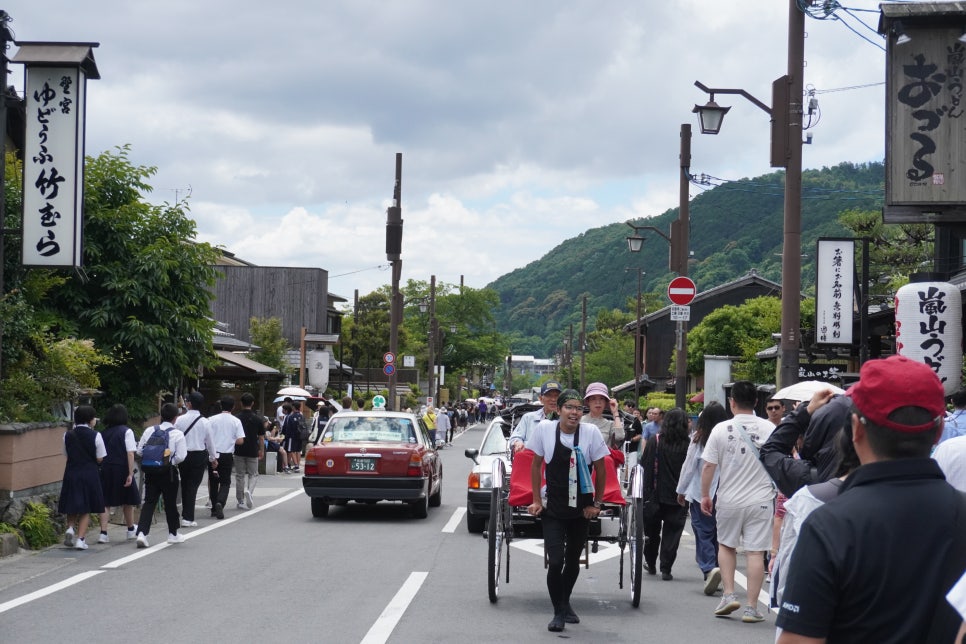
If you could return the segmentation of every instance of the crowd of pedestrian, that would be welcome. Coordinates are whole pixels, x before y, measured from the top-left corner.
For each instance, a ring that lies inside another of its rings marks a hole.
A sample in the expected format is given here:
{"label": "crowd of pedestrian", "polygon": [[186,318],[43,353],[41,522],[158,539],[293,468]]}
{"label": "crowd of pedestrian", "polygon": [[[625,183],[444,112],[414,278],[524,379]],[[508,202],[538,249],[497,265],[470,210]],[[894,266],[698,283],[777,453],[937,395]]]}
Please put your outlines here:
{"label": "crowd of pedestrian", "polygon": [[[942,384],[928,365],[895,355],[863,365],[859,381],[843,395],[824,388],[805,401],[760,400],[753,382],[735,381],[725,406],[709,402],[692,426],[684,410],[647,409],[636,440],[643,479],[646,571],[670,582],[680,539],[689,514],[695,541],[695,556],[706,595],[722,595],[709,613],[723,619],[740,610],[741,622],[752,624],[764,621],[758,597],[769,573],[772,608],[777,611],[777,642],[959,642],[966,626],[966,391],[951,396],[953,411],[947,415]],[[534,453],[529,466],[533,497],[528,510],[542,519],[547,560],[547,585],[554,614],[547,628],[555,633],[580,620],[571,601],[588,524],[600,509],[607,473],[602,466],[618,426],[600,413],[618,407],[602,383],[592,383],[583,397],[550,380],[540,389],[541,408],[522,416],[508,440],[512,454]],[[744,553],[745,593],[739,597],[735,584],[740,551]],[[622,424],[624,445],[633,445],[633,424]]]}
{"label": "crowd of pedestrian", "polygon": [[[146,428],[137,442],[130,426],[127,408],[118,404],[108,410],[103,421],[104,431],[97,431],[98,421],[93,406],[83,405],[76,408],[72,426],[64,435],[64,452],[67,458],[57,511],[66,516],[65,545],[81,550],[88,549],[87,531],[91,514],[98,515],[100,531],[97,543],[109,543],[108,524],[110,508],[120,509],[126,528],[126,539],[135,541],[138,548],[148,548],[152,519],[159,501],[163,503],[169,544],[184,542],[180,529],[198,526],[195,513],[198,490],[207,473],[207,505],[213,518],[223,519],[234,473],[237,509],[254,508],[253,494],[258,476],[258,464],[267,452],[268,419],[254,412],[254,396],[245,392],[237,402],[231,395],[218,400],[220,412],[206,418],[201,412],[205,401],[200,392],[191,392],[183,402],[183,408],[169,401],[161,406],[157,423]],[[143,475],[143,489],[139,490],[137,476],[138,462]],[[136,522],[133,514],[138,507],[141,513]],[[241,411],[233,413],[239,403]]]}

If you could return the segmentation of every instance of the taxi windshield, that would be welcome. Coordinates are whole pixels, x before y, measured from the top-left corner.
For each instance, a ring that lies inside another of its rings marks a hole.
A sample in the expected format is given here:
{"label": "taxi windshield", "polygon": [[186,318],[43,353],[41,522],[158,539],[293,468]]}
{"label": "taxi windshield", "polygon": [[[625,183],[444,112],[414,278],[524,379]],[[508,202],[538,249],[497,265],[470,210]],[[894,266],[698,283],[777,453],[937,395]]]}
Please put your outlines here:
{"label": "taxi windshield", "polygon": [[323,440],[337,442],[382,442],[415,443],[416,439],[413,424],[409,418],[397,418],[381,416],[359,417],[343,417],[335,416],[326,425]]}

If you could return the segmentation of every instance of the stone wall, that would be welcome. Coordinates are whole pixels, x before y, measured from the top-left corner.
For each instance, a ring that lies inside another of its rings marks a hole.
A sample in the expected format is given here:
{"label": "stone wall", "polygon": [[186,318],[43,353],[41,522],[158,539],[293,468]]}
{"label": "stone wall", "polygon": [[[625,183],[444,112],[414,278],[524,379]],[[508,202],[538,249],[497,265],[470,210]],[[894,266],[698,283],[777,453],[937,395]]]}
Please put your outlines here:
{"label": "stone wall", "polygon": [[67,428],[63,423],[30,423],[0,424],[0,521],[15,523],[19,521],[24,505],[30,501],[43,501],[51,496],[59,496],[66,459],[63,453],[63,437]]}

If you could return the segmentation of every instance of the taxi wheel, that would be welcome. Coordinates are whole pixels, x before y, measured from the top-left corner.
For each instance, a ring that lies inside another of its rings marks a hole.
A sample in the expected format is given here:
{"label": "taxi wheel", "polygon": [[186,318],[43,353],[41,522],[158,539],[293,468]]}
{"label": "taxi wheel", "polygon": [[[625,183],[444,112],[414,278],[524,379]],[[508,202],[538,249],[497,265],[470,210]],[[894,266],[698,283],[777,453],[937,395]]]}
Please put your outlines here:
{"label": "taxi wheel", "polygon": [[324,518],[328,515],[329,505],[321,498],[311,498],[311,508],[313,517],[318,518]]}
{"label": "taxi wheel", "polygon": [[418,519],[424,519],[428,517],[429,499],[429,494],[423,496],[423,498],[417,500],[412,503],[412,508],[413,516]]}

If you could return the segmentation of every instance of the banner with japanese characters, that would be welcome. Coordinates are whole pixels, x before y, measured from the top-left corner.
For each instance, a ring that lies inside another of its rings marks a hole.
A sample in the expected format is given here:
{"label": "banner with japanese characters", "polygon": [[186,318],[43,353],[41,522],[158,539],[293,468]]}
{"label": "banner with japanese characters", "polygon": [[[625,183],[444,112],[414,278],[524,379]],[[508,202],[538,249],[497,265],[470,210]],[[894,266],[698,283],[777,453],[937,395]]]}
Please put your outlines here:
{"label": "banner with japanese characters", "polygon": [[75,267],[82,266],[84,129],[86,76],[80,68],[25,65],[25,103],[26,125],[24,153],[22,262],[26,266]]}
{"label": "banner with japanese characters", "polygon": [[822,238],[817,241],[815,344],[851,345],[853,340],[853,310],[855,273],[854,264],[854,241],[850,239],[840,239]]}
{"label": "banner with japanese characters", "polygon": [[966,42],[960,41],[964,26],[958,22],[946,28],[928,27],[906,29],[910,38],[899,43],[892,37],[887,53],[886,138],[886,221],[890,220],[888,206],[936,206],[966,203],[966,120],[963,89],[966,78]]}

